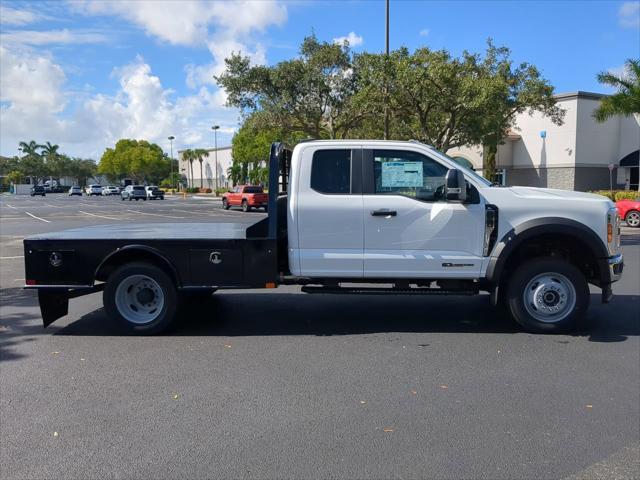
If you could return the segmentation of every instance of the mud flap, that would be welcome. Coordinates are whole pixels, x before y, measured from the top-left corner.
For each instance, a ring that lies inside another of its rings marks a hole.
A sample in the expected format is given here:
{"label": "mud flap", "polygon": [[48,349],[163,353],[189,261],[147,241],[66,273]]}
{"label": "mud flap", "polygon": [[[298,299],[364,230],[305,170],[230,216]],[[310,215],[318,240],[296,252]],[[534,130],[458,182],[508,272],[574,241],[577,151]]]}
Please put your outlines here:
{"label": "mud flap", "polygon": [[68,314],[68,308],[70,295],[68,290],[45,291],[41,289],[42,290],[38,290],[38,296],[44,327],[46,327],[58,319]]}
{"label": "mud flap", "polygon": [[105,282],[91,287],[81,287],[70,289],[38,289],[38,296],[43,324],[46,327],[60,318],[68,314],[69,299],[89,294],[103,290],[105,286]]}

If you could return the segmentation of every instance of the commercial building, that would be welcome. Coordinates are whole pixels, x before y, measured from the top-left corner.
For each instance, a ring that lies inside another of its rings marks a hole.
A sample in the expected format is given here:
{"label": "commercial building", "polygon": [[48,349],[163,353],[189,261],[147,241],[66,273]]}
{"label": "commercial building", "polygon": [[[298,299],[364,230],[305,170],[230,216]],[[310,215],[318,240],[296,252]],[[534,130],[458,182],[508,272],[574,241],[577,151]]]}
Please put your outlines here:
{"label": "commercial building", "polygon": [[[516,120],[516,126],[498,148],[496,163],[501,183],[508,185],[522,185],[583,191],[610,188],[610,167],[613,188],[639,190],[640,116],[614,117],[603,123],[596,122],[592,115],[605,95],[578,91],[579,92],[556,95],[558,106],[566,110],[563,125],[558,126],[538,112],[520,114]],[[471,162],[476,170],[483,170],[483,148],[479,146],[468,146],[447,151],[450,156],[461,158]]]}
{"label": "commercial building", "polygon": [[232,186],[227,174],[228,169],[232,164],[232,146],[226,146],[216,149],[205,149],[207,154],[203,159],[202,164],[197,160],[192,162],[186,161],[183,157],[185,150],[178,150],[178,157],[180,174],[186,178],[189,186],[196,187],[200,187],[213,189],[218,188],[227,188]]}

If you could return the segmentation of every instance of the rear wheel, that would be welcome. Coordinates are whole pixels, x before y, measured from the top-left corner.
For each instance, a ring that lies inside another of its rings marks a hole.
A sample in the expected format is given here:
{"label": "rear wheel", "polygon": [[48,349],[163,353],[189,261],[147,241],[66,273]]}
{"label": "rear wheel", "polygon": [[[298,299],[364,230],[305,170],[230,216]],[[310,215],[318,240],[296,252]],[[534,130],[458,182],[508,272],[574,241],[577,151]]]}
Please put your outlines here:
{"label": "rear wheel", "polygon": [[250,208],[248,204],[247,200],[242,200],[241,207],[243,212],[247,212],[251,209]]}
{"label": "rear wheel", "polygon": [[585,313],[589,303],[589,291],[587,282],[582,272],[573,265],[564,260],[550,257],[544,257],[531,260],[518,266],[512,277],[508,279],[507,306],[512,317],[527,330],[536,333],[559,333],[571,331],[578,327]]}
{"label": "rear wheel", "polygon": [[625,221],[629,227],[637,228],[640,227],[640,212],[636,210],[632,210],[627,213],[625,217]]}
{"label": "rear wheel", "polygon": [[176,312],[178,296],[174,282],[163,270],[149,263],[137,262],[121,266],[109,277],[103,295],[103,303],[108,316],[116,321],[128,331],[137,334],[156,334],[167,328],[171,323]]}

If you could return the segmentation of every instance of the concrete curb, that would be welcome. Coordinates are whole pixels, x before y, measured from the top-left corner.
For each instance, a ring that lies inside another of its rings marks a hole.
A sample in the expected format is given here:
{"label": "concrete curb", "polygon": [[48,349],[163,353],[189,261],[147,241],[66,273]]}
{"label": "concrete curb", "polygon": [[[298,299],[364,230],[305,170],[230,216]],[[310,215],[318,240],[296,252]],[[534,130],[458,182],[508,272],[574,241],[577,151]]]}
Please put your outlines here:
{"label": "concrete curb", "polygon": [[198,195],[194,195],[190,198],[201,199],[214,200],[221,201],[222,199],[222,197],[204,196]]}

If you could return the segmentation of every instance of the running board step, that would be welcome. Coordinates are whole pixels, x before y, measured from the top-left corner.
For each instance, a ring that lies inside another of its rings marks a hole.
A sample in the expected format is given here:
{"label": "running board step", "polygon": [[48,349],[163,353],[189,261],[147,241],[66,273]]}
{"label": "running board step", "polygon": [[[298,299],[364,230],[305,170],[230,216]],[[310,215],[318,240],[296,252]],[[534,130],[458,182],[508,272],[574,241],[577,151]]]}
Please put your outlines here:
{"label": "running board step", "polygon": [[479,291],[467,290],[445,290],[437,288],[386,288],[364,287],[326,287],[304,286],[300,289],[305,293],[314,294],[361,294],[384,295],[390,294],[409,295],[475,295]]}

